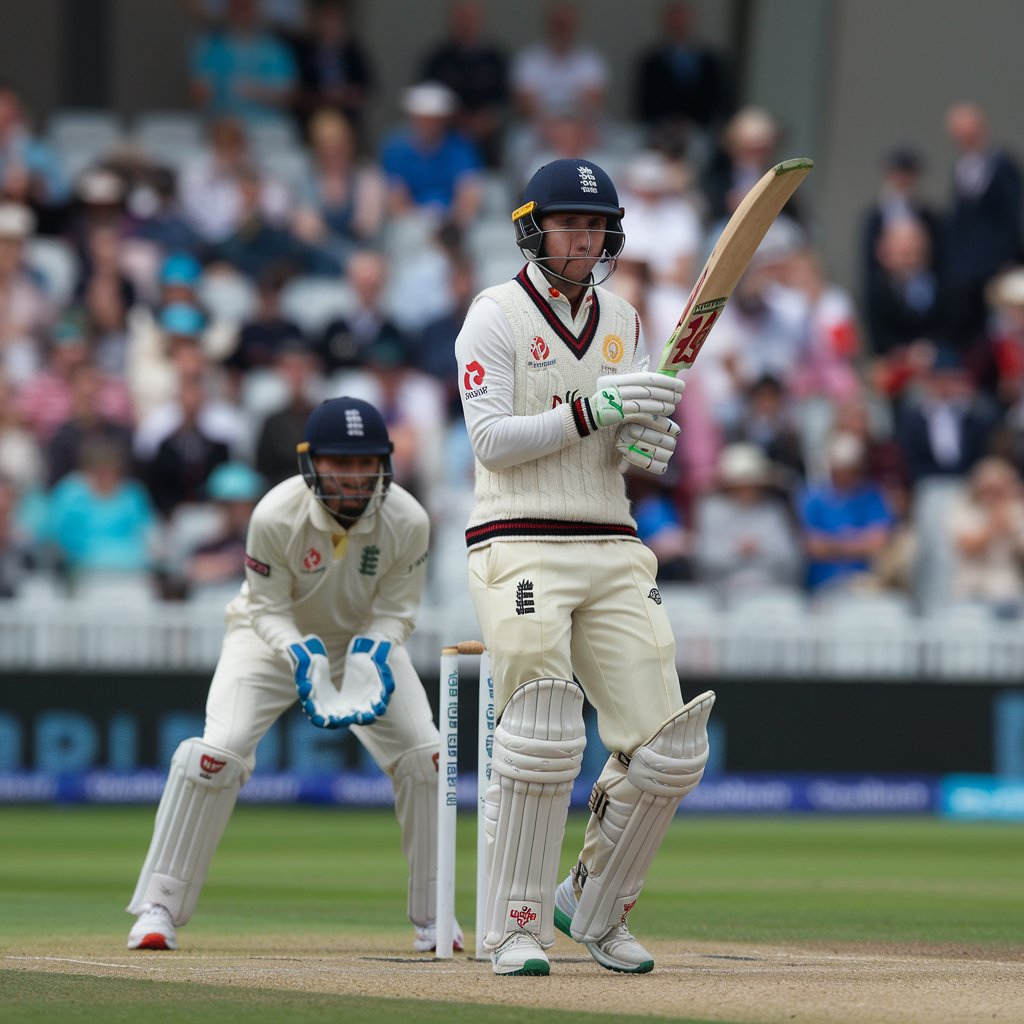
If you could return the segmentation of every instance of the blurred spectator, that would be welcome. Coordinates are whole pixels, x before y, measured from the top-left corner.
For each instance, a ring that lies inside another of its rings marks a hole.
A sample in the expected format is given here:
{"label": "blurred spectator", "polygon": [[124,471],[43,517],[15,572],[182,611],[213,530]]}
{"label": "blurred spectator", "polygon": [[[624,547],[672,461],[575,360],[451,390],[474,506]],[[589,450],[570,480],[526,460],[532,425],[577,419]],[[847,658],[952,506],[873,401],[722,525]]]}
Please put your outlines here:
{"label": "blurred spectator", "polygon": [[772,467],[778,483],[789,488],[795,488],[802,480],[805,474],[803,446],[797,418],[797,411],[778,378],[769,373],[761,375],[749,383],[745,392],[738,417],[726,432],[726,439],[731,445],[742,444],[756,447]]}
{"label": "blurred spectator", "polygon": [[322,398],[321,389],[320,361],[310,350],[287,343],[277,353],[273,365],[273,371],[285,385],[286,397],[284,403],[265,418],[259,428],[255,452],[255,465],[270,487],[298,473],[296,447],[303,439],[306,419]]}
{"label": "blurred spectator", "polygon": [[377,162],[358,156],[356,138],[351,123],[340,112],[322,108],[313,115],[309,128],[311,164],[298,198],[299,208],[293,221],[293,229],[300,239],[329,253],[343,266],[354,250],[378,240],[384,227],[387,206],[384,176]]}
{"label": "blurred spectator", "polygon": [[1024,607],[1024,487],[1019,473],[1011,463],[998,456],[986,456],[973,467],[962,490],[949,511],[948,526],[953,543],[954,557],[950,590],[953,599],[984,605],[1001,617],[1019,617]]}
{"label": "blurred spectator", "polygon": [[[710,223],[725,222],[750,189],[779,158],[778,150],[781,140],[781,126],[773,115],[761,107],[748,105],[736,111],[724,126],[706,167],[702,180],[702,187],[708,203],[708,218]],[[788,215],[793,215],[797,204],[792,200],[784,207]]]}
{"label": "blurred spectator", "polygon": [[83,448],[95,439],[118,445],[126,452],[131,452],[132,427],[122,419],[115,419],[104,412],[103,389],[107,386],[104,374],[95,363],[85,361],[72,367],[69,378],[70,392],[70,413],[59,425],[48,442],[46,449],[47,485],[52,487],[56,482],[79,467]]}
{"label": "blurred spectator", "polygon": [[70,192],[66,175],[57,154],[39,138],[29,121],[21,95],[11,82],[0,82],[0,201],[20,203],[32,209],[42,233],[59,234]]}
{"label": "blurred spectator", "polygon": [[926,228],[917,219],[899,219],[882,226],[876,248],[878,271],[871,280],[866,301],[866,318],[870,338],[871,360],[868,371],[872,386],[894,404],[898,404],[904,393],[926,366],[930,351],[934,346],[944,344],[948,327],[948,304],[941,280],[933,268],[932,252]]}
{"label": "blurred spectator", "polygon": [[[75,375],[80,367],[94,361],[87,326],[82,317],[69,312],[48,334],[47,355],[43,367],[20,390],[17,401],[20,415],[39,443],[47,445],[62,424],[72,416],[74,409]],[[128,389],[122,377],[101,372],[94,400],[97,412],[109,420],[130,426],[134,420],[134,409]]]}
{"label": "blurred spectator", "polygon": [[836,400],[855,393],[859,385],[858,369],[855,362],[860,354],[860,329],[855,305],[849,293],[828,275],[821,253],[816,249],[804,247],[789,255],[781,271],[781,282],[795,293],[801,304],[807,339],[805,357],[796,369],[793,379],[793,391],[798,397],[821,396]]}
{"label": "blurred spectator", "polygon": [[67,214],[64,235],[73,246],[80,262],[84,263],[89,260],[89,249],[88,240],[94,228],[101,227],[111,229],[119,238],[131,234],[131,220],[126,210],[127,184],[124,178],[118,171],[98,166],[87,169],[75,181],[73,199]]}
{"label": "blurred spectator", "polygon": [[8,374],[0,366],[0,477],[11,481],[20,493],[24,493],[45,483],[46,471],[44,450],[28,427],[17,399],[17,389]]}
{"label": "blurred spectator", "polygon": [[347,274],[348,282],[354,294],[355,304],[350,316],[333,318],[326,326],[320,339],[319,350],[327,374],[353,369],[364,365],[366,352],[377,343],[389,342],[403,351],[408,351],[408,339],[383,306],[389,266],[383,255],[367,250],[355,254],[350,261]]}
{"label": "blurred spectator", "polygon": [[693,3],[670,0],[661,9],[660,34],[657,41],[641,52],[635,62],[634,107],[636,115],[649,129],[651,139],[700,166],[706,157],[714,134],[733,109],[734,91],[731,73],[724,58],[700,40],[696,32],[696,18]]}
{"label": "blurred spectator", "polygon": [[986,290],[986,298],[990,312],[987,318],[979,356],[984,390],[992,395],[1003,409],[1009,408],[1024,400],[1024,266],[1016,266],[999,275],[990,282]]}
{"label": "blurred spectator", "polygon": [[381,148],[380,163],[387,176],[390,212],[396,218],[413,211],[425,212],[439,220],[448,220],[464,228],[469,225],[479,210],[482,197],[480,174],[482,162],[475,145],[458,134],[450,125],[458,103],[453,91],[438,83],[423,82],[406,89],[403,98],[403,109],[407,117],[407,126],[388,135]]}
{"label": "blurred spectator", "polygon": [[12,480],[0,475],[0,601],[16,597],[23,581],[30,570],[31,564],[32,544],[30,538],[23,533],[16,520],[15,512],[18,496],[18,489]]}
{"label": "blurred spectator", "polygon": [[408,336],[394,331],[380,332],[370,343],[359,350],[359,372],[344,377],[344,393],[368,401],[380,411],[385,420],[394,449],[392,459],[395,481],[415,495],[435,515],[441,490],[447,485],[443,455],[446,426],[444,391],[438,382],[415,369]]}
{"label": "blurred spectator", "polygon": [[966,347],[978,332],[985,317],[984,290],[987,282],[998,273],[1021,261],[1023,255],[1021,234],[1024,206],[1021,169],[1017,159],[992,140],[986,114],[979,105],[960,101],[947,109],[945,121],[946,131],[956,151],[952,179],[952,192],[943,252],[945,283],[952,296],[950,341],[961,348]]}
{"label": "blurred spectator", "polygon": [[193,597],[208,589],[222,589],[226,586],[240,586],[245,578],[245,548],[248,526],[254,507],[267,488],[264,479],[244,462],[233,461],[221,464],[212,471],[206,485],[206,500],[216,506],[218,521],[215,532],[192,549],[181,553],[184,557],[184,573],[183,588],[187,596]]}
{"label": "blurred spectator", "polygon": [[110,373],[123,373],[126,356],[128,310],[136,303],[136,287],[122,268],[122,240],[116,229],[110,225],[98,223],[89,228],[85,240],[85,257],[80,266],[80,272],[74,295],[76,305],[86,317],[96,350],[96,358]]}
{"label": "blurred spectator", "polygon": [[299,35],[294,44],[299,83],[295,96],[295,109],[304,128],[315,111],[326,108],[338,112],[352,125],[358,136],[363,126],[364,115],[373,92],[374,78],[372,62],[366,49],[351,31],[346,3],[341,0],[312,0],[308,29]]}
{"label": "blurred spectator", "polygon": [[979,393],[959,354],[947,347],[935,350],[931,365],[919,379],[919,391],[901,408],[895,427],[895,436],[903,452],[909,481],[912,485],[929,476],[964,476],[986,454],[992,441],[997,421],[995,406]]}
{"label": "blurred spectator", "polygon": [[510,68],[510,83],[518,115],[528,128],[538,132],[544,118],[571,110],[585,121],[595,138],[604,113],[610,69],[605,58],[596,48],[582,42],[579,37],[579,10],[575,4],[551,1],[544,9],[541,39],[524,47],[513,55]]}
{"label": "blurred spectator", "polygon": [[283,118],[290,105],[299,79],[291,50],[262,25],[256,0],[227,0],[224,23],[220,26],[201,29],[194,43],[188,67],[192,101],[200,112],[211,118],[229,115],[248,121],[264,121]]}
{"label": "blurred spectator", "polygon": [[179,197],[177,175],[174,170],[164,167],[154,167],[145,180],[135,188],[129,198],[129,209],[133,219],[130,236],[157,246],[158,258],[162,259],[173,253],[195,254],[199,248],[199,238],[186,216]]}
{"label": "blurred spectator", "polygon": [[936,274],[940,266],[941,216],[921,193],[923,162],[917,151],[902,145],[887,153],[882,164],[881,179],[876,197],[862,216],[863,268],[861,272],[860,293],[865,302],[871,293],[876,277],[884,271],[879,259],[879,243],[884,230],[892,224],[908,220],[918,222],[924,230],[927,238],[928,269]]}
{"label": "blurred spectator", "polygon": [[[137,409],[144,410],[169,398],[176,388],[176,372],[173,358],[175,339],[186,338],[194,340],[207,360],[218,363],[227,357],[236,345],[237,325],[211,318],[200,303],[199,290],[203,275],[202,267],[193,255],[174,251],[163,260],[158,273],[158,294],[154,303],[138,302],[128,311],[127,321],[128,341],[124,373]],[[169,316],[164,314],[172,305],[176,310]]]}
{"label": "blurred spectator", "polygon": [[625,476],[627,492],[630,499],[639,537],[654,553],[658,563],[657,574],[659,581],[687,581],[693,578],[691,538],[678,503],[674,499],[672,483],[663,477],[655,477],[641,471],[628,470]]}
{"label": "blurred spectator", "polygon": [[452,303],[450,310],[425,324],[413,343],[413,362],[419,370],[436,380],[445,393],[445,405],[449,422],[462,419],[457,366],[453,342],[460,331],[468,309],[478,291],[472,262],[464,257],[457,257],[452,262],[449,281]]}
{"label": "blurred spectator", "polygon": [[[165,519],[169,519],[179,504],[199,502],[205,495],[205,485],[214,468],[228,461],[231,453],[223,435],[215,436],[210,428],[216,421],[208,399],[201,373],[191,373],[180,378],[173,424],[159,441],[152,456],[141,460],[140,473],[158,510]],[[157,410],[151,416],[159,416],[162,410]],[[147,433],[153,424],[146,423]],[[163,416],[171,415],[168,409]]]}
{"label": "blurred spectator", "polygon": [[447,34],[424,58],[420,77],[421,81],[436,81],[448,87],[458,98],[459,106],[455,116],[455,127],[466,138],[475,142],[487,167],[500,168],[502,161],[504,123],[508,98],[508,60],[501,45],[485,39],[483,5],[477,0],[449,0]]}
{"label": "blurred spectator", "polygon": [[865,478],[863,470],[864,448],[860,438],[841,432],[831,436],[827,447],[828,479],[808,486],[799,498],[798,515],[807,563],[807,586],[816,596],[862,587],[870,577],[872,564],[888,542],[893,526],[893,519],[880,488]]}
{"label": "blurred spectator", "polygon": [[719,601],[726,607],[736,598],[761,591],[790,587],[796,590],[802,587],[803,558],[793,513],[785,492],[779,489],[771,464],[760,447],[747,443],[733,443],[723,449],[719,460],[716,491],[697,501],[694,527],[693,550],[696,578],[711,585]]}
{"label": "blurred spectator", "polygon": [[57,312],[56,304],[48,297],[43,279],[25,263],[25,243],[35,233],[35,217],[28,207],[18,203],[0,203],[0,363],[11,380],[17,384],[23,383],[38,369],[40,360],[39,345],[36,338],[52,324]]}
{"label": "blurred spectator", "polygon": [[161,443],[184,424],[191,423],[192,408],[198,404],[195,420],[204,437],[226,445],[231,455],[245,452],[248,435],[244,413],[225,393],[220,367],[210,363],[203,353],[198,340],[199,322],[193,320],[197,312],[184,305],[171,305],[162,310],[161,319],[165,326],[167,347],[166,362],[162,368],[164,393],[147,405],[139,406],[139,418],[133,439],[134,454],[141,464],[154,458]]}
{"label": "blurred spectator", "polygon": [[668,286],[678,295],[678,289],[684,289],[680,309],[696,276],[696,260],[701,255],[704,231],[699,206],[689,191],[689,168],[654,150],[640,152],[630,160],[624,171],[622,204],[629,214],[628,229],[619,262],[619,271],[639,272],[649,284]]}
{"label": "blurred spectator", "polygon": [[705,346],[697,363],[702,381],[707,388],[710,406],[721,429],[731,431],[742,416],[745,392],[753,382],[766,375],[774,377],[780,384],[788,400],[792,397],[793,383],[798,369],[808,358],[808,338],[800,307],[785,298],[776,285],[775,267],[755,256],[715,324],[712,344]]}
{"label": "blurred spectator", "polygon": [[[242,177],[248,173],[254,162],[245,125],[239,118],[221,117],[212,122],[209,129],[209,148],[186,163],[178,181],[183,215],[202,243],[215,244],[231,236],[238,228],[243,216]],[[260,191],[260,207],[273,223],[284,223],[288,211],[289,197],[286,187],[271,175],[263,175]]]}
{"label": "blurred spectator", "polygon": [[155,564],[159,540],[159,526],[155,510],[143,485],[127,475],[127,456],[117,444],[94,439],[82,447],[80,467],[60,480],[50,493],[47,503],[47,518],[43,540],[56,546],[63,566],[73,579],[97,572],[123,574],[138,578],[148,578]]}
{"label": "blurred spectator", "polygon": [[208,246],[203,253],[208,267],[216,269],[223,263],[254,282],[275,268],[285,267],[295,274],[316,274],[335,275],[340,272],[340,265],[329,253],[305,242],[292,232],[288,226],[267,215],[263,205],[264,177],[254,165],[239,169],[236,177],[239,205],[234,230],[225,238]]}
{"label": "blurred spectator", "polygon": [[240,378],[255,368],[265,368],[273,365],[280,350],[286,347],[309,347],[310,343],[297,324],[281,312],[281,292],[292,276],[288,267],[278,265],[269,267],[258,280],[258,303],[254,314],[239,326],[237,346],[223,364]]}

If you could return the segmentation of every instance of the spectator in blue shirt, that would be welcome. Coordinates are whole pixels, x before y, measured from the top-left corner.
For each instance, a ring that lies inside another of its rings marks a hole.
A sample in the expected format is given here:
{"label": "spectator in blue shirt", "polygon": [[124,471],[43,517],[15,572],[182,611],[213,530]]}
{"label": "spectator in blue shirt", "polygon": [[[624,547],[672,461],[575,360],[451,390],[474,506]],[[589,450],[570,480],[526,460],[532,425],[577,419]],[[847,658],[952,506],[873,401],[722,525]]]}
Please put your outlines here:
{"label": "spectator in blue shirt", "polygon": [[829,440],[826,455],[830,478],[820,483],[810,485],[800,498],[799,515],[807,560],[807,587],[814,594],[854,587],[870,574],[872,563],[886,545],[895,523],[881,488],[864,476],[864,445],[856,435],[840,432]]}
{"label": "spectator in blue shirt", "polygon": [[398,217],[418,209],[465,228],[479,211],[482,193],[480,173],[482,162],[477,146],[458,134],[451,126],[451,120],[457,109],[457,98],[449,88],[439,83],[424,82],[407,89],[404,95],[403,108],[408,117],[408,124],[390,135],[382,147],[380,161],[388,179],[389,201],[392,214]]}
{"label": "spectator in blue shirt", "polygon": [[296,63],[288,46],[262,27],[254,0],[230,0],[223,29],[208,29],[199,36],[193,49],[189,68],[193,100],[203,113],[210,116],[235,116],[247,121],[265,121],[287,117],[298,80]]}
{"label": "spectator in blue shirt", "polygon": [[97,572],[147,576],[153,565],[159,527],[155,509],[142,483],[126,474],[128,454],[123,448],[104,439],[90,439],[83,444],[79,469],[63,478],[50,492],[47,514],[47,539],[58,549],[65,565],[73,576]]}

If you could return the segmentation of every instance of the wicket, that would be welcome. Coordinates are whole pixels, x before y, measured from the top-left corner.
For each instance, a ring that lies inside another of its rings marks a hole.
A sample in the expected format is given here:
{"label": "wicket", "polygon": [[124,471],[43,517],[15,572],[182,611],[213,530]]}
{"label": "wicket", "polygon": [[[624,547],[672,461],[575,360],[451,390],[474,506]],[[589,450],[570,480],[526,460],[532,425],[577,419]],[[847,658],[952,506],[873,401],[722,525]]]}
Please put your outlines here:
{"label": "wicket", "polygon": [[485,795],[490,779],[495,719],[494,688],[487,650],[479,641],[465,641],[442,648],[440,660],[439,701],[440,746],[438,765],[436,918],[436,958],[453,957],[453,938],[455,915],[456,834],[458,795],[459,655],[470,655],[479,657],[479,705],[476,800],[477,836],[476,863],[475,955],[478,960],[488,958],[483,946],[485,930],[484,916],[488,877],[486,858]]}

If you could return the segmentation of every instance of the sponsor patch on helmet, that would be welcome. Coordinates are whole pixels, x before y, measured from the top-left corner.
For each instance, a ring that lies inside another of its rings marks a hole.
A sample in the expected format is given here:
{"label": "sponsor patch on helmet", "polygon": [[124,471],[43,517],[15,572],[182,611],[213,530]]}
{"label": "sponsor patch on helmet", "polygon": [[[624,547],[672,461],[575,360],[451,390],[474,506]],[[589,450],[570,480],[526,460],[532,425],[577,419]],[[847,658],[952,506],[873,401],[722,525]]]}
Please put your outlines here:
{"label": "sponsor patch on helmet", "polygon": [[537,208],[537,203],[532,200],[518,208],[512,213],[512,220],[513,222],[533,212]]}

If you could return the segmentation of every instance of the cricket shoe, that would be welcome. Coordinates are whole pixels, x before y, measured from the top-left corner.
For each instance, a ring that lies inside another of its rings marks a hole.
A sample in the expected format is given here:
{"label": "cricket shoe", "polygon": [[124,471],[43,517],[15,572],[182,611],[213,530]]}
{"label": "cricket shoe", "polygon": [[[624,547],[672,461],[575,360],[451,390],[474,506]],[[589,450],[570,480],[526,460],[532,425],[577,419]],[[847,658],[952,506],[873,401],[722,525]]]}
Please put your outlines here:
{"label": "cricket shoe", "polygon": [[178,948],[175,928],[170,913],[162,904],[145,904],[135,923],[129,933],[127,944],[128,949],[174,950]]}
{"label": "cricket shoe", "polygon": [[545,976],[549,974],[550,968],[548,957],[533,935],[527,932],[516,932],[506,938],[491,954],[493,972],[498,975],[515,976]]}
{"label": "cricket shoe", "polygon": [[[611,927],[598,941],[583,943],[596,961],[605,968],[616,972],[641,974],[652,971],[654,964],[653,956],[631,934],[626,923],[622,922]],[[560,931],[572,938],[571,923],[578,904],[571,874],[558,885],[555,896],[554,923]]]}
{"label": "cricket shoe", "polygon": [[[436,925],[432,923],[426,926],[415,926],[415,936],[413,947],[416,952],[434,952],[436,948]],[[456,920],[453,927],[453,952],[463,952],[465,947],[463,934]]]}

